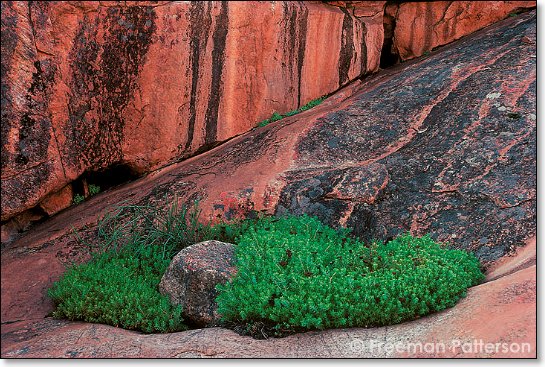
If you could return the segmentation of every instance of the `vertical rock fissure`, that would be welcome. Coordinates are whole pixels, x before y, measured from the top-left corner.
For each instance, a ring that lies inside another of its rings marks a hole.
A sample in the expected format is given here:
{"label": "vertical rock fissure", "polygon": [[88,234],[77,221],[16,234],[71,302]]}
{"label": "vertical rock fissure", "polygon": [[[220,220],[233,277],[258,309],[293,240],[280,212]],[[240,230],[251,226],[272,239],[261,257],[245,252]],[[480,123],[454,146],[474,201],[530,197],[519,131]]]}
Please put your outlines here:
{"label": "vertical rock fissure", "polygon": [[360,76],[362,76],[367,73],[367,45],[366,41],[367,33],[367,28],[364,22],[361,22],[362,30],[360,51],[361,55],[360,64]]}
{"label": "vertical rock fissure", "polygon": [[[399,10],[399,4],[390,2],[387,2],[384,7],[383,22],[383,26],[384,38],[380,56],[380,68],[383,69],[387,68],[396,64],[399,62],[399,55],[395,52],[394,47],[394,36],[396,24],[397,13]],[[388,7],[391,5],[397,6],[396,15],[391,15],[388,11]]]}
{"label": "vertical rock fissure", "polygon": [[219,108],[222,92],[222,74],[225,56],[226,39],[228,30],[228,1],[222,1],[220,7],[220,12],[216,18],[215,28],[212,37],[213,41],[212,60],[212,75],[208,105],[206,113],[205,130],[205,144],[214,144],[217,140],[217,129]]}
{"label": "vertical rock fissure", "polygon": [[297,69],[298,81],[297,85],[298,89],[298,95],[297,108],[301,107],[301,89],[302,71],[306,46],[307,27],[308,15],[308,9],[306,6],[302,6],[300,15],[298,33],[299,39],[297,59]]}
{"label": "vertical rock fissure", "polygon": [[288,61],[287,66],[289,73],[289,79],[288,90],[285,92],[289,95],[296,92],[294,92],[295,87],[294,74],[295,56],[298,49],[295,43],[298,36],[296,32],[297,20],[297,10],[291,2],[283,2],[283,22],[285,31],[282,32],[283,36],[283,47],[287,52]]}
{"label": "vertical rock fissure", "polygon": [[208,8],[205,13],[204,2],[192,2],[190,8],[190,55],[189,53],[191,72],[191,84],[188,128],[187,139],[184,150],[190,149],[194,135],[196,120],[196,109],[199,80],[200,61],[201,57],[201,50],[205,53],[208,40],[211,23],[210,7],[211,3],[207,2]]}
{"label": "vertical rock fissure", "polygon": [[344,8],[340,8],[344,15],[342,28],[341,41],[341,47],[339,57],[339,87],[343,85],[349,78],[349,72],[354,51],[353,28],[353,19],[348,10]]}

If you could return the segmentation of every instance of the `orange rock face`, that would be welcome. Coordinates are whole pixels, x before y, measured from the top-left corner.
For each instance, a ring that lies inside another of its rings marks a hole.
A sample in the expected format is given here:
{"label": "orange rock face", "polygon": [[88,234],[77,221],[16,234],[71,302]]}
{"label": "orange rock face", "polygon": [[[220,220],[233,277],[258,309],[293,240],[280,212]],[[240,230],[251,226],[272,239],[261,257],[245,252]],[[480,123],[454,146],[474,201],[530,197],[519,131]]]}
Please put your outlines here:
{"label": "orange rock face", "polygon": [[436,47],[447,44],[464,36],[525,9],[536,7],[536,1],[488,1],[484,2],[472,1],[435,1],[433,2],[406,2],[399,4],[388,5],[386,11],[390,14],[395,16],[395,32],[393,42],[393,52],[398,54],[401,60],[406,60],[420,56]]}
{"label": "orange rock face", "polygon": [[85,173],[98,171],[117,165],[122,165],[140,175],[172,161],[187,157],[250,129],[276,111],[281,113],[296,109],[313,99],[332,92],[363,74],[377,70],[381,44],[381,21],[360,21],[346,10],[319,3],[265,2],[34,2],[2,2],[2,217],[3,221],[38,204],[49,194],[59,190]]}
{"label": "orange rock face", "polygon": [[49,215],[54,214],[68,207],[72,204],[73,194],[73,190],[71,185],[67,185],[62,189],[49,195],[40,203],[40,207]]}
{"label": "orange rock face", "polygon": [[386,1],[292,2],[20,2],[2,2],[2,123],[1,158],[2,197],[1,220],[6,221],[27,210],[38,207],[47,196],[86,176],[118,167],[123,168],[118,175],[140,175],[211,148],[220,142],[247,131],[276,111],[283,113],[297,108],[315,98],[334,92],[351,81],[379,69],[382,48],[392,49],[403,60],[418,56],[435,47],[452,41],[522,9],[535,6],[533,1],[461,2],[410,2],[386,6]]}

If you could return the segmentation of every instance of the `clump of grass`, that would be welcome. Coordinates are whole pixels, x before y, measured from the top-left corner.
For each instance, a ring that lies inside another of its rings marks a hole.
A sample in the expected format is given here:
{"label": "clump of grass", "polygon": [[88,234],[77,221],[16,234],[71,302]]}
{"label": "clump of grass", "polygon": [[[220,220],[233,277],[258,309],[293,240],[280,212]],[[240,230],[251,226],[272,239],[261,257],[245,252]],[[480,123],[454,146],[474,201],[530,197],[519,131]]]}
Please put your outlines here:
{"label": "clump of grass", "polygon": [[186,329],[181,314],[183,308],[171,304],[168,298],[159,293],[158,285],[172,258],[178,251],[191,244],[210,239],[232,242],[249,226],[249,222],[224,223],[214,226],[199,222],[200,212],[196,203],[191,209],[186,206],[179,207],[176,203],[165,212],[150,206],[129,205],[120,207],[104,216],[99,222],[97,229],[98,242],[94,243],[87,243],[91,252],[91,259],[88,263],[70,266],[60,279],[49,289],[48,294],[55,304],[54,317],[100,323],[147,332],[172,332]]}
{"label": "clump of grass", "polygon": [[[88,197],[90,197],[95,195],[101,192],[101,190],[100,186],[92,184],[91,183],[88,187]],[[85,196],[80,194],[75,194],[72,201],[75,205],[82,203],[81,202],[85,201],[86,197]]]}
{"label": "clump of grass", "polygon": [[73,204],[77,205],[78,204],[79,204],[85,200],[85,198],[84,196],[80,194],[76,194],[75,196],[74,194],[73,200]]}
{"label": "clump of grass", "polygon": [[284,114],[279,114],[278,112],[274,112],[272,116],[268,119],[262,121],[257,124],[258,127],[262,127],[267,125],[271,123],[282,119],[286,117],[292,116],[302,112],[310,109],[320,104],[325,100],[325,96],[312,100],[303,106],[295,110],[290,111]]}
{"label": "clump of grass", "polygon": [[91,183],[88,187],[89,192],[89,196],[93,196],[101,192],[101,190],[100,186],[92,184]]}
{"label": "clump of grass", "polygon": [[475,256],[464,251],[447,249],[427,236],[416,238],[406,234],[384,244],[376,242],[365,244],[348,236],[347,230],[337,231],[323,224],[315,218],[302,216],[277,219],[265,218],[250,228],[240,238],[236,251],[237,274],[227,284],[218,286],[218,311],[227,323],[251,325],[269,325],[277,335],[281,335],[287,330],[292,331],[345,327],[364,327],[388,325],[417,318],[452,306],[461,298],[465,296],[467,288],[480,282],[483,278],[479,263]]}

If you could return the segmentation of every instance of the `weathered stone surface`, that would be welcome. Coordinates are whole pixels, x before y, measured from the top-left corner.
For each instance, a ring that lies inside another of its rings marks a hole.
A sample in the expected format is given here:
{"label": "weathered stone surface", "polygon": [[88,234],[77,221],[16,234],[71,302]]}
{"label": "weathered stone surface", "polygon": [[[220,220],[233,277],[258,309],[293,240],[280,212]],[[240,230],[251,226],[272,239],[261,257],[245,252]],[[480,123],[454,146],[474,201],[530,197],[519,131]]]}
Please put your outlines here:
{"label": "weathered stone surface", "polygon": [[363,167],[353,167],[336,170],[329,170],[324,173],[310,177],[298,173],[294,173],[286,177],[289,183],[284,189],[276,209],[276,214],[281,215],[290,213],[299,215],[303,213],[316,216],[326,223],[333,226],[344,225],[351,225],[346,220],[350,218],[355,205],[371,205],[379,198],[389,181],[389,175],[385,166],[379,163],[373,163]]}
{"label": "weathered stone surface", "polygon": [[395,29],[393,43],[393,52],[399,56],[401,60],[406,60],[420,56],[436,47],[444,45],[476,31],[525,9],[536,7],[537,1],[489,1],[485,2],[471,1],[434,1],[432,2],[405,2],[388,5],[387,12],[395,15]]}
{"label": "weathered stone surface", "polygon": [[[2,125],[1,145],[2,213],[1,217],[3,221],[35,205],[49,193],[61,189],[64,185],[62,181],[64,177],[58,149],[55,141],[50,111],[51,96],[54,88],[54,79],[57,72],[56,67],[47,54],[39,53],[36,48],[34,23],[28,18],[31,14],[29,6],[23,2],[3,2],[1,6],[1,30],[2,34],[1,63],[1,83]],[[36,9],[42,9],[42,4],[36,4]],[[44,30],[46,24],[40,23]]]}
{"label": "weathered stone surface", "polygon": [[[388,357],[482,357],[535,358],[537,353],[536,334],[536,266],[527,263],[527,259],[536,259],[536,243],[534,237],[524,249],[525,258],[509,257],[491,268],[501,277],[469,289],[467,297],[463,299],[453,308],[413,321],[387,327],[369,328],[336,329],[298,334],[280,339],[256,340],[222,328],[206,328],[170,334],[146,335],[105,325],[62,321],[45,317],[48,308],[35,302],[43,296],[41,286],[25,288],[34,298],[35,307],[31,315],[16,318],[14,312],[22,301],[12,297],[8,303],[4,297],[5,275],[2,279],[2,333],[1,356],[5,358],[179,358],[187,357],[246,358],[254,357],[273,358],[341,358]],[[456,341],[465,342],[504,343],[508,346],[512,343],[528,343],[529,348],[518,352],[495,350],[488,352],[483,348],[463,349],[455,346]],[[409,343],[444,343],[445,351],[409,349],[398,353],[392,348],[398,343],[403,346]],[[12,250],[2,253],[2,272],[10,278],[12,273],[5,273],[6,255],[11,263],[16,256],[29,256]],[[43,261],[56,260],[54,251],[29,247],[36,249],[35,256]],[[17,283],[22,292],[31,275],[25,272]],[[29,263],[29,268],[38,270],[39,279],[44,279],[43,266],[37,263]],[[512,272],[512,263],[524,263],[528,265]],[[62,269],[55,269],[51,275],[57,276]],[[52,247],[59,248],[59,242]]]}
{"label": "weathered stone surface", "polygon": [[[160,202],[157,194],[176,191],[189,199],[200,198],[204,212],[210,219],[241,217],[253,211],[311,213],[331,224],[344,223],[365,238],[387,239],[407,230],[418,236],[426,233],[457,248],[471,249],[483,262],[497,259],[535,233],[536,162],[535,157],[536,122],[535,109],[536,74],[535,44],[526,40],[535,40],[534,12],[509,19],[498,25],[471,36],[424,59],[400,65],[334,96],[315,109],[268,126],[236,139],[218,149],[154,176],[153,181],[142,185],[140,195],[131,200]],[[340,193],[337,188],[357,177],[364,181],[344,189],[352,192]],[[146,195],[142,186],[149,187]]]}
{"label": "weathered stone surface", "polygon": [[[205,219],[242,217],[253,211],[282,211],[311,211],[332,225],[342,221],[364,236],[386,239],[408,229],[415,234],[429,233],[437,239],[459,248],[473,249],[483,261],[497,259],[535,233],[535,167],[536,116],[535,111],[536,69],[535,48],[535,11],[508,20],[450,45],[424,59],[407,62],[341,91],[313,109],[255,130],[207,153],[156,172],[119,190],[104,193],[49,221],[47,225],[61,231],[72,226],[79,228],[96,221],[96,216],[120,201],[168,206],[165,193],[176,194],[181,201],[199,199]],[[358,177],[364,181],[343,189],[351,192],[340,193],[338,184]],[[316,190],[305,189],[303,182],[312,182]],[[36,234],[30,234],[24,241],[35,237],[43,229],[37,228]]]}
{"label": "weathered stone surface", "polygon": [[347,11],[319,3],[279,2],[29,2],[2,2],[2,222],[37,205],[49,194],[59,190],[82,175],[121,165],[139,174],[187,157],[252,128],[275,111],[285,113],[334,90],[364,74],[377,70],[381,45],[382,23],[375,20],[358,20]]}
{"label": "weathered stone surface", "polygon": [[[53,307],[44,292],[58,278],[69,261],[85,258],[85,247],[79,247],[69,231],[80,228],[83,237],[92,238],[97,217],[121,202],[168,206],[171,202],[163,194],[177,194],[181,201],[199,199],[206,219],[231,218],[262,210],[273,214],[282,204],[286,209],[339,207],[335,211],[317,210],[326,221],[346,223],[365,236],[377,235],[385,239],[407,229],[417,235],[427,233],[453,247],[472,249],[485,262],[497,259],[526,243],[535,249],[536,217],[536,44],[536,11],[503,21],[418,60],[409,61],[337,93],[316,108],[250,132],[204,154],[156,172],[116,190],[105,192],[44,222],[1,251],[2,276],[2,357],[88,356],[250,356],[289,357],[394,356],[367,349],[350,349],[354,340],[386,342],[476,340],[494,343],[527,342],[533,348],[525,354],[475,352],[471,356],[536,356],[535,252],[531,247],[521,248],[513,260],[503,259],[489,267],[488,282],[468,290],[468,296],[452,309],[418,320],[385,328],[338,330],[300,334],[278,340],[258,341],[216,328],[166,335],[144,335],[106,326],[43,319]],[[457,350],[447,350],[442,356],[466,357]],[[300,183],[305,180],[314,184],[312,190],[305,190]]]}
{"label": "weathered stone surface", "polygon": [[234,245],[217,241],[205,241],[188,247],[182,250],[174,257],[162,278],[158,288],[162,294],[168,295],[172,303],[182,305],[184,321],[193,325],[201,326],[208,326],[213,325],[220,321],[220,316],[217,311],[217,305],[215,301],[217,294],[215,287],[219,284],[225,284],[236,272],[234,265]]}
{"label": "weathered stone surface", "polygon": [[44,212],[39,210],[28,210],[14,217],[9,221],[7,223],[3,223],[1,227],[1,236],[2,244],[8,243],[12,241],[18,237],[24,232],[30,228],[36,223],[43,220],[45,216]]}
{"label": "weathered stone surface", "polygon": [[[350,14],[365,25],[365,42],[367,50],[367,68],[372,71],[377,69],[380,65],[381,50],[383,46],[384,38],[383,15],[386,1],[324,1],[329,5],[338,7],[345,13]],[[347,21],[347,26],[351,26]]]}
{"label": "weathered stone surface", "polygon": [[377,1],[323,1],[330,5],[346,9],[357,18],[369,22],[379,21],[384,23],[384,30],[381,36],[381,44],[383,48],[381,57],[392,59],[383,63],[387,66],[399,61],[407,60],[421,56],[439,46],[447,44],[462,37],[521,11],[536,7],[537,1],[489,1],[485,2],[471,1]]}
{"label": "weathered stone surface", "polygon": [[37,222],[44,220],[47,216],[55,214],[72,205],[73,194],[72,185],[67,185],[59,191],[51,193],[44,198],[37,208],[33,208],[15,216],[5,223],[2,223],[1,229],[2,233],[1,240],[3,244],[13,241]]}
{"label": "weathered stone surface", "polygon": [[72,204],[73,194],[72,186],[67,184],[64,188],[57,192],[52,193],[47,196],[41,201],[40,206],[48,215],[52,215],[59,212],[64,209],[68,207]]}
{"label": "weathered stone surface", "polygon": [[280,198],[293,195],[292,182],[296,179],[318,177],[328,171],[340,171],[339,167],[358,166],[380,163],[388,170],[390,179],[381,196],[372,206],[351,202],[353,207],[344,201],[330,200],[326,197],[308,197],[310,203],[347,208],[334,211],[337,217],[351,213],[347,222],[359,234],[367,238],[389,238],[408,230],[415,234],[431,233],[438,240],[448,242],[454,246],[473,250],[483,260],[492,260],[501,256],[535,232],[535,140],[536,136],[535,103],[536,73],[534,44],[523,39],[535,40],[535,29],[527,15],[511,18],[511,26],[492,28],[465,40],[425,60],[399,68],[394,78],[384,82],[386,75],[367,82],[343,107],[320,118],[293,147],[297,154],[296,162],[286,173],[288,184],[283,189]]}
{"label": "weathered stone surface", "polygon": [[498,1],[482,6],[475,2],[407,2],[385,6],[386,1],[306,2],[51,2],[20,2],[2,3],[2,215],[2,222],[38,205],[47,195],[58,191],[81,176],[119,166],[139,175],[213,147],[217,143],[247,131],[275,111],[284,112],[295,109],[313,99],[333,91],[364,74],[378,70],[383,46],[407,60],[505,17],[510,13],[536,5],[531,1]]}

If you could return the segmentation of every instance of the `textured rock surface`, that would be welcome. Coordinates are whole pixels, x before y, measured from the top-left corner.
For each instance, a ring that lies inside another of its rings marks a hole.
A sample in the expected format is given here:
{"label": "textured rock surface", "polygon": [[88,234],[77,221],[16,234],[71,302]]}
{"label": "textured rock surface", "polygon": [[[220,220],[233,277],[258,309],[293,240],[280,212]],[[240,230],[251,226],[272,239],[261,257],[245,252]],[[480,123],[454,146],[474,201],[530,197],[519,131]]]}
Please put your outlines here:
{"label": "textured rock surface", "polygon": [[[3,2],[2,4],[2,221],[38,205],[47,195],[57,192],[78,178],[111,168],[121,177],[128,172],[138,175],[206,150],[220,142],[247,131],[275,111],[286,112],[322,95],[332,92],[356,77],[378,70],[383,46],[386,51],[392,48],[404,59],[412,58],[498,20],[519,9],[535,6],[535,1],[499,1],[486,3],[454,2],[405,3],[385,6],[386,1],[306,2],[51,2],[21,2]],[[385,30],[395,32],[395,36],[384,44]],[[10,229],[29,226],[10,223]],[[29,212],[17,219],[29,218]]]}
{"label": "textured rock surface", "polygon": [[[2,337],[1,358],[155,358],[200,357],[258,357],[273,358],[292,357],[297,358],[426,357],[536,357],[536,266],[529,264],[512,273],[512,264],[536,258],[535,237],[524,249],[524,260],[517,257],[503,259],[494,269],[501,277],[470,289],[466,298],[453,308],[411,322],[380,328],[369,328],[337,329],[293,335],[282,339],[257,340],[239,335],[230,330],[219,328],[198,329],[179,333],[146,335],[100,324],[75,323],[44,318],[48,310],[47,304],[35,307],[32,314],[19,320],[14,315],[15,305],[22,302],[11,297],[9,302],[2,296]],[[528,343],[530,349],[519,353],[496,351],[488,352],[482,348],[474,347],[463,352],[456,342],[471,343],[475,340],[487,343]],[[399,343],[420,343],[444,343],[445,351],[436,352],[431,350],[397,353],[392,347]],[[42,249],[36,249],[36,255],[43,260],[51,259],[52,253]],[[25,290],[38,299],[42,296],[39,286]],[[2,255],[2,272],[6,271],[5,257],[18,256],[11,251]],[[38,274],[44,277],[43,267],[34,263],[29,268],[36,268]],[[21,284],[25,284],[33,271],[23,275]],[[388,347],[380,348],[381,343],[385,343]]]}
{"label": "textured rock surface", "polygon": [[512,18],[451,45],[426,58],[401,64],[333,96],[314,109],[255,130],[207,153],[154,173],[115,192],[100,194],[71,212],[89,214],[62,214],[47,223],[52,228],[79,227],[96,219],[93,213],[101,213],[117,201],[167,205],[166,193],[177,194],[181,201],[199,199],[206,219],[242,217],[253,211],[310,213],[333,225],[345,224],[364,237],[387,239],[409,229],[415,235],[427,234],[454,247],[473,250],[483,262],[497,259],[535,233],[536,203],[536,105],[535,11]]}
{"label": "textured rock surface", "polygon": [[172,303],[182,305],[184,321],[194,325],[203,326],[213,325],[220,320],[215,299],[217,295],[216,285],[226,283],[236,272],[234,265],[234,245],[217,241],[205,241],[188,247],[180,251],[173,259],[162,278],[159,287],[162,294],[168,295]]}
{"label": "textured rock surface", "polygon": [[444,45],[516,13],[536,6],[537,1],[489,1],[485,2],[471,1],[434,1],[432,2],[406,2],[388,5],[387,13],[394,15],[395,19],[395,29],[393,43],[393,52],[399,56],[401,60],[406,60],[420,56],[436,47]]}
{"label": "textured rock surface", "polygon": [[[425,58],[407,62],[339,92],[314,109],[248,133],[206,153],[171,166],[115,190],[104,192],[48,220],[2,250],[2,310],[2,357],[63,356],[69,357],[146,356],[394,356],[363,348],[355,351],[350,347],[355,338],[367,341],[463,340],[482,339],[487,342],[529,342],[533,348],[527,353],[508,356],[535,356],[536,311],[535,286],[536,178],[536,11],[509,19],[450,45]],[[331,223],[346,223],[365,236],[389,237],[407,229],[416,234],[428,233],[453,247],[473,249],[483,261],[494,260],[527,242],[514,260],[504,259],[490,267],[489,282],[471,289],[466,299],[450,310],[418,320],[386,328],[339,330],[301,334],[278,340],[257,341],[223,329],[196,330],[170,335],[144,335],[105,326],[43,319],[53,307],[44,293],[69,262],[86,259],[85,246],[78,244],[70,232],[72,227],[81,230],[82,236],[92,239],[97,218],[119,202],[169,205],[164,193],[177,194],[181,200],[199,199],[207,218],[243,216],[252,211],[298,210],[312,213]],[[457,350],[449,350],[444,356],[464,356]],[[472,355],[483,357],[485,352]]]}
{"label": "textured rock surface", "polygon": [[26,209],[34,207],[48,194],[59,190],[86,172],[93,172],[121,164],[136,173],[144,173],[177,159],[181,159],[250,129],[275,111],[287,112],[334,90],[363,74],[377,70],[381,46],[382,22],[359,20],[345,10],[319,3],[272,2],[26,2],[2,2],[2,221],[6,220]]}
{"label": "textured rock surface", "polygon": [[165,193],[177,194],[181,201],[199,199],[206,219],[242,217],[252,211],[276,212],[286,210],[313,213],[330,224],[345,223],[363,235],[387,238],[409,229],[415,234],[430,233],[436,238],[456,247],[474,249],[483,260],[496,259],[535,233],[536,48],[535,11],[507,20],[450,45],[426,58],[401,64],[338,93],[311,110],[252,131],[206,153],[153,173],[118,190],[104,192],[39,226],[23,240],[39,240],[45,228],[58,236],[72,226],[79,228],[94,223],[98,215],[120,201],[168,205]]}
{"label": "textured rock surface", "polygon": [[57,192],[52,193],[45,197],[40,204],[40,208],[42,208],[48,215],[52,215],[68,207],[72,204],[73,194],[72,186],[67,184],[64,188]]}
{"label": "textured rock surface", "polygon": [[346,9],[357,18],[367,22],[380,21],[384,23],[384,30],[381,36],[384,41],[381,57],[381,67],[388,66],[402,60],[408,60],[422,55],[439,46],[444,45],[505,18],[512,14],[536,7],[537,1],[488,1],[484,2],[472,1],[423,1],[419,2],[407,1],[323,1],[331,5]]}
{"label": "textured rock surface", "polygon": [[[338,7],[345,13],[350,14],[365,25],[366,30],[365,35],[365,40],[368,52],[368,69],[371,71],[380,65],[380,55],[384,40],[383,17],[386,1],[323,1],[327,4]],[[378,50],[378,52],[370,51],[372,50]]]}
{"label": "textured rock surface", "polygon": [[[536,175],[535,154],[536,125],[535,106],[536,78],[534,20],[526,15],[507,21],[512,27],[492,28],[464,40],[434,56],[391,72],[391,79],[386,75],[368,81],[343,107],[317,119],[292,148],[296,153],[295,163],[285,173],[287,183],[280,194],[280,204],[290,210],[302,208],[333,224],[340,217],[348,217],[345,222],[363,237],[388,238],[408,229],[415,234],[430,233],[439,240],[474,251],[483,260],[494,260],[535,232]],[[371,205],[353,200],[333,200],[328,197],[330,186],[336,184],[335,175],[343,175],[343,169],[349,167],[369,169],[371,164],[384,166],[389,174],[388,182]],[[307,179],[318,180],[319,189],[304,195],[297,192],[297,184]],[[285,204],[284,198],[297,197]]]}

